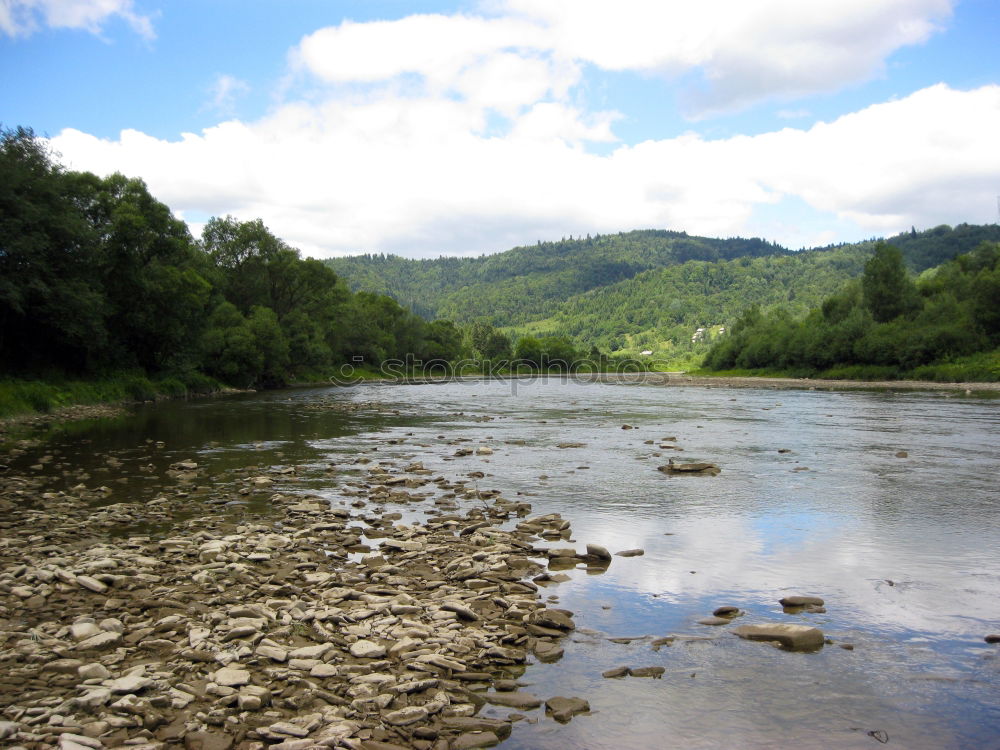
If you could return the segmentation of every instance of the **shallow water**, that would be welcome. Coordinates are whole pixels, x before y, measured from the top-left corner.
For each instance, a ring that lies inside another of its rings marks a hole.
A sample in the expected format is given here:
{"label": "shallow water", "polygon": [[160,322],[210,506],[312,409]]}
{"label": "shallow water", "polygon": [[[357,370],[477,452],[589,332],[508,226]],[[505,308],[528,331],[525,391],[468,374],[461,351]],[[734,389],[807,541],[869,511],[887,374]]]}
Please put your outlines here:
{"label": "shallow water", "polygon": [[[343,485],[357,476],[356,456],[423,462],[427,469],[453,477],[484,471],[476,486],[531,501],[534,514],[558,512],[571,521],[576,548],[593,541],[614,551],[642,547],[644,557],[616,558],[603,576],[571,569],[571,580],[544,589],[557,605],[573,610],[578,627],[558,664],[531,666],[522,678],[536,695],[587,698],[594,712],[562,726],[534,711],[517,726],[505,749],[545,748],[874,747],[887,736],[892,746],[911,748],[1000,747],[1000,649],[983,643],[984,634],[1000,631],[1000,518],[996,480],[1000,466],[1000,402],[938,394],[798,391],[593,384],[551,379],[294,390],[145,408],[128,418],[53,437],[49,445],[62,469],[84,467],[98,483],[126,474],[129,482],[113,486],[115,501],[151,497],[163,487],[162,470],[173,461],[195,458],[210,476],[249,464],[305,467],[286,490],[319,492],[338,503]],[[829,645],[816,653],[791,653],[737,639],[722,628],[696,624],[722,603],[747,611],[738,623],[774,621],[815,624],[837,643],[854,644],[853,652]],[[655,469],[670,459],[715,461],[723,470],[717,477],[665,475]],[[817,594],[826,600],[826,614],[785,614],[776,600],[791,593]],[[620,665],[665,667],[663,679],[603,680],[600,672]],[[648,639],[615,645],[608,637],[693,636],[653,652]],[[457,440],[494,448],[490,456],[453,457]],[[259,501],[231,511],[267,515],[267,503]],[[120,469],[105,468],[109,453],[123,462]],[[672,436],[682,452],[657,447]],[[556,448],[562,442],[585,443],[584,447]],[[414,505],[406,515],[420,517],[424,509]],[[144,440],[164,440],[162,450]],[[153,465],[143,478],[135,469]]]}

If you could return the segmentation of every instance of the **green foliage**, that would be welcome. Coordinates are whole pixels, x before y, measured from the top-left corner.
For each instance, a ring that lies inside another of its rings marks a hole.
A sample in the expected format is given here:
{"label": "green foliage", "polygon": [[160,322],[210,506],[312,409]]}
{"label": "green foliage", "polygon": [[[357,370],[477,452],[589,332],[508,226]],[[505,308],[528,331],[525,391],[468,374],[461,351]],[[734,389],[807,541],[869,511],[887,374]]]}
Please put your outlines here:
{"label": "green foliage", "polygon": [[[731,324],[749,305],[758,304],[765,312],[784,306],[794,317],[804,315],[849,280],[860,277],[876,243],[868,242],[793,252],[755,238],[721,240],[689,236],[681,232],[648,230],[536,244],[482,257],[410,260],[390,255],[364,255],[326,261],[352,288],[387,294],[424,317],[442,316],[464,323],[485,322],[516,337],[564,335],[580,346],[596,345],[605,351],[637,353],[645,348],[678,361],[701,357],[708,343],[690,341],[695,328]],[[898,235],[889,241],[900,248],[906,266],[918,273],[972,249],[985,240],[1000,241],[1000,227],[960,225]]]}
{"label": "green foliage", "polygon": [[859,283],[850,284],[799,319],[780,309],[764,314],[757,308],[750,308],[731,329],[730,334],[714,345],[705,358],[704,367],[714,371],[744,368],[791,371],[815,375],[877,379],[912,376],[946,379],[962,377],[993,380],[998,376],[979,355],[1000,345],[1000,331],[997,327],[997,282],[1000,278],[1000,244],[985,243],[971,253],[957,257],[914,283],[907,274],[898,249],[879,243]]}
{"label": "green foliage", "polygon": [[485,360],[492,360],[509,359],[512,354],[512,345],[509,337],[489,323],[479,321],[470,326],[470,338],[475,351],[479,358]]}
{"label": "green foliage", "polygon": [[884,323],[911,312],[918,308],[916,286],[907,274],[902,255],[898,248],[880,242],[876,246],[874,255],[866,264],[861,284],[865,308],[869,311],[876,322]]}
{"label": "green foliage", "polygon": [[355,289],[389,294],[424,317],[442,317],[461,322],[484,321],[496,326],[518,326],[556,313],[562,303],[573,296],[628,280],[645,271],[697,260],[710,263],[726,259],[788,254],[786,249],[759,239],[711,239],[663,230],[646,230],[551,242],[540,242],[535,246],[518,247],[502,253],[474,258],[442,258],[420,261],[389,255],[368,255],[331,259],[326,262]]}
{"label": "green foliage", "polygon": [[[212,390],[219,380],[238,386],[274,386],[360,359],[374,367],[389,358],[453,358],[462,351],[462,332],[446,320],[429,324],[387,296],[368,293],[353,294],[325,263],[300,257],[299,252],[274,236],[260,220],[242,221],[229,217],[209,219],[199,243],[165,205],[153,198],[142,181],[117,174],[107,177],[64,171],[30,130],[20,129],[0,133],[0,374],[57,381],[78,375],[98,384],[107,399],[145,399],[163,393]],[[9,408],[49,408],[62,394],[23,384],[6,392]],[[86,400],[92,396],[74,385],[72,392]],[[109,377],[108,372],[129,371],[130,375]]]}

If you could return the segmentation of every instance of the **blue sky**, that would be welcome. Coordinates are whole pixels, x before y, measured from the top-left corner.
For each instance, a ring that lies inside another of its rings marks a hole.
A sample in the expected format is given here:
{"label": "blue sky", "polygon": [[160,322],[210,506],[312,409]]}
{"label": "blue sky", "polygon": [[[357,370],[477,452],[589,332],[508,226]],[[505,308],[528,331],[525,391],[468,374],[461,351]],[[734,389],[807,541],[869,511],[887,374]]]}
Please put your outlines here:
{"label": "blue sky", "polygon": [[28,126],[49,137],[68,167],[138,176],[196,232],[210,215],[261,218],[280,236],[314,257],[378,250],[415,257],[490,252],[562,236],[655,227],[719,236],[756,235],[797,247],[861,239],[915,227],[996,221],[1000,175],[1000,55],[996,51],[1000,4],[989,0],[708,0],[698,5],[660,0],[491,0],[460,2],[153,0],[0,0],[0,123]]}

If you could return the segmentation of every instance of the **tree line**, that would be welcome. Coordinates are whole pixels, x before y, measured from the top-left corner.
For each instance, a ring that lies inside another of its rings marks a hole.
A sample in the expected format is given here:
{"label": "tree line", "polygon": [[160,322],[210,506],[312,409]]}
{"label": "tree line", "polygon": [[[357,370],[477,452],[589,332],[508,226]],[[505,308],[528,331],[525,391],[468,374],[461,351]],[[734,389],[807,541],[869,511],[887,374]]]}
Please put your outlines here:
{"label": "tree line", "polygon": [[341,363],[378,365],[388,358],[451,359],[461,353],[462,332],[449,321],[428,322],[385,295],[352,292],[325,263],[304,257],[270,232],[260,220],[241,221],[228,216],[209,220],[199,240],[137,179],[117,174],[106,177],[64,169],[31,130],[19,128],[1,132],[0,148],[0,375],[15,378],[104,377],[115,372],[138,371],[153,376],[171,375],[194,387],[208,377],[236,386],[271,386],[321,373]]}
{"label": "tree line", "polygon": [[862,274],[800,318],[781,308],[765,313],[757,306],[749,308],[721,341],[712,346],[703,365],[709,370],[770,370],[805,376],[816,374],[868,378],[919,377],[933,379],[1000,380],[1000,365],[995,350],[1000,344],[1000,242],[982,242],[978,247],[914,278],[906,267],[901,250],[883,241],[877,245]]}

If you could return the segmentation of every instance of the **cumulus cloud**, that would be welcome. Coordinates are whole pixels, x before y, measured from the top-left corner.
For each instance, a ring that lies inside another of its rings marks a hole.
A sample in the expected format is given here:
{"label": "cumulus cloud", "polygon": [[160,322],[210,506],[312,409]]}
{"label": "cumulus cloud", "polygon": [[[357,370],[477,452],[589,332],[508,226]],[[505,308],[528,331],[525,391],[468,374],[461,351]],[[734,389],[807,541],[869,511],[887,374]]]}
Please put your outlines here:
{"label": "cumulus cloud", "polygon": [[683,96],[690,114],[696,118],[713,112],[737,109],[769,97],[790,97],[831,90],[880,74],[888,56],[899,48],[924,42],[950,14],[954,0],[755,0],[706,0],[696,3],[678,3],[655,0],[620,0],[612,4],[599,0],[503,0],[492,5],[507,16],[542,25],[547,46],[561,54],[612,71],[642,70],[674,76],[689,72],[701,77],[701,85],[687,88]]}
{"label": "cumulus cloud", "polygon": [[[705,0],[696,4],[641,0],[497,0],[485,6],[494,13],[486,16],[413,15],[399,20],[364,23],[345,22],[306,36],[292,54],[297,65],[329,83],[374,83],[414,74],[431,92],[448,90],[463,76],[482,78],[476,67],[534,63],[530,75],[535,87],[564,91],[579,79],[578,65],[592,65],[607,71],[638,71],[690,79],[681,91],[681,100],[692,119],[742,108],[768,98],[788,98],[837,89],[881,74],[888,56],[902,47],[925,42],[949,16],[954,0],[756,0]],[[501,80],[518,81],[520,71]]]}
{"label": "cumulus cloud", "polygon": [[42,28],[77,29],[96,34],[100,33],[105,23],[113,17],[120,17],[138,34],[149,41],[156,37],[150,17],[136,12],[133,0],[0,0],[0,31],[11,37],[28,36]]}
{"label": "cumulus cloud", "polygon": [[485,252],[562,235],[657,226],[723,236],[748,232],[757,209],[791,198],[834,220],[851,223],[861,236],[944,223],[992,221],[1000,169],[994,134],[1000,131],[1000,85],[962,91],[939,85],[811,127],[713,140],[693,133],[618,147],[603,155],[589,151],[588,141],[609,139],[612,114],[593,115],[562,102],[542,102],[513,115],[510,129],[500,136],[486,133],[482,106],[450,97],[369,98],[288,104],[256,123],[229,121],[172,142],[125,130],[117,140],[105,140],[74,130],[64,130],[52,143],[72,167],[105,174],[115,170],[144,177],[156,195],[177,211],[261,217],[278,235],[316,257],[363,251],[387,251],[421,255]]}

